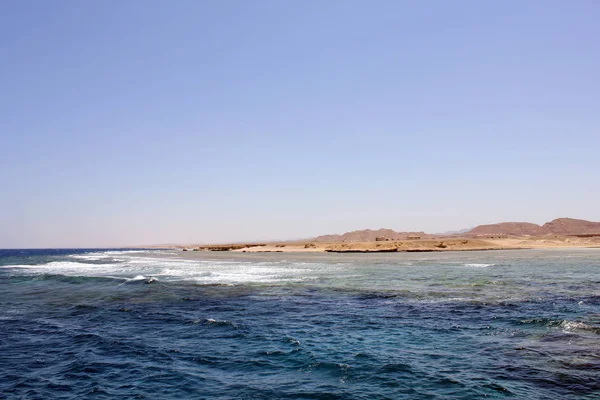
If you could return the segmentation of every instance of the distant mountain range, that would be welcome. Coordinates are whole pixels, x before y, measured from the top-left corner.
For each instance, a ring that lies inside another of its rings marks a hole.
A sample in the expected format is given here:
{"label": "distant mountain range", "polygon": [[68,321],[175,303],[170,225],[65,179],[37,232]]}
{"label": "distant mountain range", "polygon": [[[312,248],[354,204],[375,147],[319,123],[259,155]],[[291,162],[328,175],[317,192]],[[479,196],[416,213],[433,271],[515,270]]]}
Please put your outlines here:
{"label": "distant mountain range", "polygon": [[469,228],[467,228],[458,230],[454,230],[442,232],[435,233],[435,235],[440,236],[447,236],[461,234],[468,232],[474,228],[471,227]]}
{"label": "distant mountain range", "polygon": [[455,236],[503,235],[512,236],[523,236],[568,235],[581,235],[600,234],[600,222],[594,222],[585,220],[569,218],[559,218],[541,225],[525,222],[504,222],[495,224],[481,225],[469,230],[451,232],[447,232],[442,234],[427,234],[423,232],[397,232],[391,229],[386,229],[372,230],[370,229],[353,231],[342,234],[330,234],[316,237],[311,241],[325,243],[354,242],[370,242],[378,239],[395,240],[405,240],[411,237],[419,237],[423,239],[454,235]]}
{"label": "distant mountain range", "polygon": [[480,225],[465,233],[465,235],[479,235],[502,234],[514,236],[519,236],[528,235],[533,236],[556,235],[575,235],[600,234],[600,222],[594,222],[585,220],[569,218],[558,218],[541,226],[533,223],[523,222],[508,222],[486,225]]}
{"label": "distant mountain range", "polygon": [[424,238],[432,237],[435,235],[430,235],[423,232],[397,232],[391,229],[383,229],[375,230],[368,229],[364,230],[358,230],[349,232],[342,234],[332,234],[320,236],[313,239],[311,241],[326,243],[349,242],[369,242],[374,241],[378,238],[383,238],[391,240],[402,240],[406,239],[410,236],[417,236]]}

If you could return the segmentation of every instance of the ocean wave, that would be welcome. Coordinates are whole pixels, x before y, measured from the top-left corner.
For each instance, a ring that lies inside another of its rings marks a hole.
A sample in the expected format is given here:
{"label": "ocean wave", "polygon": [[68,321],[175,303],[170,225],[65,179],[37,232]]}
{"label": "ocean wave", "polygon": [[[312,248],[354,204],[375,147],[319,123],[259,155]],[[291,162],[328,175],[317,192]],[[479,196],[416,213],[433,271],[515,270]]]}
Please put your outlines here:
{"label": "ocean wave", "polygon": [[55,261],[42,264],[36,264],[28,265],[30,264],[8,265],[4,267],[11,268],[24,269],[35,270],[39,270],[45,272],[51,271],[68,270],[75,270],[73,269],[82,270],[97,269],[110,268],[114,268],[120,266],[120,264],[97,264],[80,262],[72,261]]}
{"label": "ocean wave", "polygon": [[203,319],[198,319],[190,321],[188,322],[192,324],[208,325],[217,326],[230,327],[236,329],[240,328],[239,325],[231,321],[225,320],[219,320],[211,318],[201,318]]}
{"label": "ocean wave", "polygon": [[147,277],[143,275],[139,275],[132,278],[125,278],[125,283],[132,283],[143,282],[149,284],[149,283],[153,283],[158,281],[159,280],[154,277]]}
{"label": "ocean wave", "polygon": [[496,265],[493,263],[488,263],[490,264],[484,263],[467,263],[463,264],[464,267],[481,268],[485,268],[490,267]]}
{"label": "ocean wave", "polygon": [[313,273],[316,268],[298,268],[292,265],[261,264],[206,261],[198,262],[187,260],[156,258],[142,258],[130,262],[102,263],[84,262],[84,260],[62,261],[54,261],[43,264],[29,265],[14,265],[6,266],[16,271],[22,270],[19,274],[61,275],[75,277],[89,277],[119,279],[127,282],[153,279],[153,283],[159,277],[166,282],[192,282],[196,284],[231,284],[300,282],[317,279]]}
{"label": "ocean wave", "polygon": [[585,331],[590,332],[596,334],[600,334],[600,327],[590,325],[580,321],[561,319],[539,318],[534,318],[532,319],[526,319],[519,321],[520,324],[535,325],[551,328],[555,328],[562,329],[565,333],[581,331]]}
{"label": "ocean wave", "polygon": [[81,260],[93,261],[94,260],[100,260],[113,258],[104,254],[93,254],[89,253],[91,254],[75,254],[67,256],[70,258]]}
{"label": "ocean wave", "polygon": [[560,324],[560,326],[563,330],[568,332],[573,331],[586,331],[591,332],[596,334],[600,334],[600,327],[595,327],[579,321],[573,321],[563,320]]}

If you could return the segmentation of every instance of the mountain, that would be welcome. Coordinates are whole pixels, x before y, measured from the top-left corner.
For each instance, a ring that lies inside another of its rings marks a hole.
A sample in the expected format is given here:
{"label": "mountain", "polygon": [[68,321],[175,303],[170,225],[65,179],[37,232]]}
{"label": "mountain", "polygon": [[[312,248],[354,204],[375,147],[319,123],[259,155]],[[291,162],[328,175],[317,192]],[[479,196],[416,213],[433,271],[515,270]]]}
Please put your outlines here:
{"label": "mountain", "polygon": [[311,240],[314,242],[328,243],[347,242],[366,242],[375,241],[377,237],[381,237],[392,240],[402,240],[407,239],[408,236],[419,236],[423,238],[431,237],[432,235],[425,234],[424,232],[399,232],[389,229],[383,229],[375,230],[368,229],[364,230],[359,230],[343,233],[345,234],[332,234],[320,236]]}
{"label": "mountain", "polygon": [[593,234],[600,234],[600,222],[594,222],[585,220],[569,218],[559,218],[552,221],[548,222],[541,226],[536,224],[524,222],[506,222],[494,224],[477,226],[465,234],[467,235],[480,235],[503,234],[513,236],[519,236],[528,235],[533,236],[556,235],[570,235]]}
{"label": "mountain", "polygon": [[523,222],[505,222],[501,223],[485,225],[480,225],[465,233],[471,235],[481,235],[500,234],[520,236],[527,235],[536,235],[541,226],[533,223]]}
{"label": "mountain", "polygon": [[[596,234],[600,235],[600,222],[595,222],[570,218],[559,218],[541,225],[527,222],[504,222],[495,224],[481,225],[467,231],[452,233],[457,236],[499,235],[518,236],[571,235],[585,235]],[[330,234],[316,237],[310,241],[320,243],[363,242],[371,242],[376,240],[376,238],[383,238],[391,240],[405,240],[410,236],[418,236],[424,239],[439,237],[440,235],[427,234],[423,232],[397,232],[391,229],[383,229],[375,230],[368,229],[352,231],[341,234]]]}
{"label": "mountain", "polygon": [[594,222],[585,220],[569,218],[559,218],[544,224],[541,228],[541,233],[544,234],[566,235],[575,234],[600,234],[600,222]]}

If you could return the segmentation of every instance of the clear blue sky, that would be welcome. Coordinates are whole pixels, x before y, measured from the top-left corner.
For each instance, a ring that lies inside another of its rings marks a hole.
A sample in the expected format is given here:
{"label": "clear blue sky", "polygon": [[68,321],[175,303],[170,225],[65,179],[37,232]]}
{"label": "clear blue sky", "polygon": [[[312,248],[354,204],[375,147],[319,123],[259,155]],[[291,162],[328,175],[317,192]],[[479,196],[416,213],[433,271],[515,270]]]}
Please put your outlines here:
{"label": "clear blue sky", "polygon": [[530,221],[540,223],[563,215],[600,221],[600,2],[595,0],[481,1],[165,1],[9,1],[0,4],[0,247],[98,246],[297,238],[364,228],[387,228],[436,232],[501,221]]}

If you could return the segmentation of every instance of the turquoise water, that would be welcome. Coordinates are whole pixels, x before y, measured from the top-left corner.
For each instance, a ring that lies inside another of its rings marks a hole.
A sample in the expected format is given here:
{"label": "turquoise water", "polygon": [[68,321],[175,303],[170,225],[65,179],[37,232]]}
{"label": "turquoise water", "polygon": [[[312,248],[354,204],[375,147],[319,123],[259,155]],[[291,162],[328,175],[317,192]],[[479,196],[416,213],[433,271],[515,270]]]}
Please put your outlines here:
{"label": "turquoise water", "polygon": [[470,399],[511,397],[533,399],[600,399],[600,249],[431,253],[355,254],[351,255],[271,253],[267,254],[197,252],[104,250],[0,251],[0,399],[45,398],[78,399],[82,398],[357,399]]}

